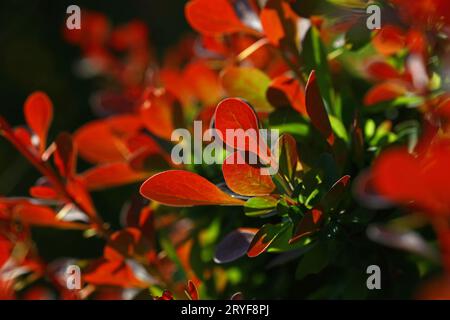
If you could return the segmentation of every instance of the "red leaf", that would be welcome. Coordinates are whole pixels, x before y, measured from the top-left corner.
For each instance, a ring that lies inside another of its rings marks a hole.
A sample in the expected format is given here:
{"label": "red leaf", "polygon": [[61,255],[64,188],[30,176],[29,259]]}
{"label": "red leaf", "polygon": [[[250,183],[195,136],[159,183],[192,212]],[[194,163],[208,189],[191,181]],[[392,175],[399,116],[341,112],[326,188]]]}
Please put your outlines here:
{"label": "red leaf", "polygon": [[370,77],[375,79],[379,81],[384,80],[388,80],[392,79],[401,78],[401,74],[392,66],[389,64],[385,62],[379,61],[375,61],[377,62],[370,63],[368,67],[367,68],[367,72]]}
{"label": "red leaf", "polygon": [[397,53],[402,50],[405,46],[405,36],[403,31],[399,28],[391,25],[387,25],[382,28],[376,35],[373,39],[372,42],[376,50],[382,54],[388,56]]}
{"label": "red leaf", "polygon": [[[12,248],[12,245],[10,241],[6,238],[1,235],[0,236],[0,269],[1,269],[5,262],[9,259]],[[1,292],[1,288],[0,290]],[[0,296],[1,298],[1,294]]]}
{"label": "red leaf", "polygon": [[320,229],[320,225],[323,219],[323,213],[318,209],[314,209],[307,212],[298,225],[292,237],[289,241],[290,244],[294,243],[298,241],[302,238],[310,235],[316,232]]}
{"label": "red leaf", "polygon": [[255,257],[266,251],[267,249],[278,236],[282,230],[271,224],[266,224],[257,232],[252,241],[250,245],[249,249],[247,253],[248,257]]}
{"label": "red leaf", "polygon": [[67,133],[61,133],[57,138],[55,142],[56,146],[56,150],[54,154],[54,160],[55,164],[58,169],[61,176],[66,177],[71,177],[75,174],[76,166],[76,152],[73,143],[71,135]]}
{"label": "red leaf", "polygon": [[188,84],[190,85],[191,89],[195,95],[203,104],[208,105],[215,104],[219,100],[222,95],[222,89],[220,83],[218,74],[214,71],[207,65],[205,61],[194,61],[187,65],[184,70],[183,77]]}
{"label": "red leaf", "polygon": [[75,201],[79,205],[85,210],[87,215],[91,217],[96,217],[96,211],[94,207],[93,202],[89,193],[86,188],[86,187],[81,179],[75,178],[77,179],[72,179],[68,181],[67,186],[67,190],[70,195]]}
{"label": "red leaf", "polygon": [[298,21],[299,17],[297,15],[291,8],[289,2],[282,0],[269,0],[261,12],[260,17],[263,29],[266,36],[271,43],[276,46],[287,45],[291,45],[295,46],[296,41]]}
{"label": "red leaf", "polygon": [[51,187],[43,186],[33,186],[35,187],[31,187],[29,192],[32,197],[43,199],[58,199],[59,197],[58,193],[52,188]]}
{"label": "red leaf", "polygon": [[240,152],[235,152],[227,157],[222,167],[224,178],[227,185],[232,191],[238,194],[248,196],[261,196],[270,194],[275,188],[270,175],[261,175],[261,168],[245,163],[244,155]]}
{"label": "red leaf", "polygon": [[185,15],[187,20],[192,27],[201,34],[213,36],[219,35],[227,33],[232,33],[245,31],[250,32],[250,29],[241,22],[229,0],[193,0],[188,3],[185,8]]}
{"label": "red leaf", "polygon": [[306,95],[306,106],[307,112],[310,118],[312,123],[321,133],[327,140],[330,145],[333,145],[335,139],[327,112],[321,96],[319,87],[316,80],[315,71],[312,71],[310,75],[305,89]]}
{"label": "red leaf", "polygon": [[447,185],[450,180],[450,173],[447,169],[450,161],[450,145],[447,140],[432,143],[426,154],[415,157],[408,153],[406,149],[397,149],[389,150],[381,154],[375,163],[372,172],[374,185],[377,191],[389,200],[402,205],[417,207],[432,215],[449,215],[450,201],[449,189]]}
{"label": "red leaf", "polygon": [[124,162],[117,162],[115,163],[109,163],[97,166],[84,172],[78,176],[88,190],[99,190],[123,185],[142,181],[148,177],[148,172],[136,171],[131,168],[130,165]]}
{"label": "red leaf", "polygon": [[138,229],[134,228],[127,228],[116,232],[111,235],[104,249],[104,257],[109,260],[122,260],[129,257],[133,257],[136,251],[136,248],[140,242],[142,238],[142,234]]}
{"label": "red leaf", "polygon": [[53,107],[52,103],[50,99],[45,93],[41,92],[35,92],[29,96],[25,102],[24,107],[24,112],[26,121],[28,125],[39,138],[39,149],[42,154],[46,147],[47,133],[53,118]]}
{"label": "red leaf", "polygon": [[74,136],[74,140],[78,148],[80,155],[88,161],[94,163],[116,162],[125,160],[127,156],[127,149],[125,145],[126,139],[135,134],[142,128],[142,123],[138,116],[130,115],[121,115],[102,120],[94,121],[89,123],[77,130]]}
{"label": "red leaf", "polygon": [[14,128],[14,136],[25,146],[30,149],[34,149],[33,146],[32,141],[32,137],[28,129],[26,129],[22,127],[18,127]]}
{"label": "red leaf", "polygon": [[47,207],[36,205],[29,203],[23,203],[18,205],[13,208],[13,217],[21,222],[25,224],[36,226],[48,227],[52,227],[66,229],[85,229],[88,227],[82,224],[71,222],[61,221],[56,218],[56,213],[51,209]]}
{"label": "red leaf", "polygon": [[162,295],[161,297],[157,297],[156,300],[164,300],[168,301],[170,300],[174,300],[173,295],[170,291],[166,290],[165,290]]}
{"label": "red leaf", "polygon": [[364,98],[364,105],[368,106],[392,100],[402,95],[407,92],[405,85],[403,83],[395,81],[388,81],[390,82],[385,82],[377,85],[371,88],[367,93]]}
{"label": "red leaf", "polygon": [[105,285],[118,286],[126,288],[144,288],[149,285],[136,278],[131,267],[121,260],[115,260],[109,261],[105,259],[100,259],[90,265],[88,269],[83,272],[83,280],[94,285]]}
{"label": "red leaf", "polygon": [[187,285],[186,288],[186,292],[188,296],[191,300],[199,300],[198,290],[197,289],[194,283],[190,280],[189,280]]}
{"label": "red leaf", "polygon": [[321,202],[322,205],[326,207],[327,211],[330,210],[335,209],[335,208],[339,203],[342,198],[342,197],[349,187],[350,178],[352,178],[348,175],[346,175],[342,177],[332,186],[328,192],[324,197]]}
{"label": "red leaf", "polygon": [[171,206],[184,206],[207,205],[244,205],[243,201],[233,198],[221,190],[213,184],[204,178],[194,173],[180,170],[171,170],[154,175],[142,184],[140,191],[143,196],[149,199]]}
{"label": "red leaf", "polygon": [[171,139],[171,135],[175,128],[175,123],[174,119],[175,113],[175,99],[168,93],[164,90],[151,90],[146,93],[143,104],[141,105],[140,114],[146,128],[151,132],[157,136],[164,139],[169,140]]}
{"label": "red leaf", "polygon": [[304,88],[299,84],[298,80],[292,77],[284,75],[281,75],[274,79],[273,80],[266,94],[268,99],[271,104],[278,107],[282,107],[291,106],[302,115],[307,116],[305,101],[305,95]]}
{"label": "red leaf", "polygon": [[[249,151],[254,153],[267,162],[267,157],[266,153],[270,154],[270,151],[260,137],[259,132],[258,118],[253,109],[246,103],[243,100],[235,98],[228,98],[219,103],[216,109],[215,116],[215,127],[222,136],[222,140],[229,146],[240,151]],[[262,152],[263,150],[268,152]]]}

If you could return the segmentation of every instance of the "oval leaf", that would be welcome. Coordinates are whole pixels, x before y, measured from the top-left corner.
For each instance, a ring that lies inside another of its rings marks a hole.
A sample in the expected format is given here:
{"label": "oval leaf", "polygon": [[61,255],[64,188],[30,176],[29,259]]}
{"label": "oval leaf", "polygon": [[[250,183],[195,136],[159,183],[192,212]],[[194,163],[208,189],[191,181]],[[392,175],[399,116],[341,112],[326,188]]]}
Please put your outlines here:
{"label": "oval leaf", "polygon": [[170,170],[154,175],[142,184],[140,192],[146,198],[171,206],[185,206],[208,205],[244,205],[243,201],[232,197],[222,191],[216,186],[204,178],[194,173],[180,170]]}
{"label": "oval leaf", "polygon": [[52,103],[50,99],[45,93],[41,92],[35,92],[29,96],[25,102],[24,107],[24,112],[26,121],[28,125],[38,137],[39,139],[40,152],[43,153],[46,147],[46,142],[48,130],[52,121],[53,117],[53,107]]}
{"label": "oval leaf", "polygon": [[248,67],[228,67],[223,72],[221,76],[222,84],[229,96],[232,96],[242,98],[246,100],[259,112],[269,112],[273,110],[272,105],[268,102],[265,94],[270,85],[271,81],[269,77],[262,71],[256,68]]}
{"label": "oval leaf", "polygon": [[326,109],[320,93],[319,87],[316,81],[315,71],[312,71],[309,77],[306,87],[306,106],[307,112],[310,118],[312,123],[320,132],[327,140],[330,145],[333,145],[335,140],[334,135]]}
{"label": "oval leaf", "polygon": [[223,238],[221,242],[217,246],[215,254],[214,261],[221,264],[231,262],[245,255],[248,249],[253,238],[258,230],[256,229],[239,228],[239,229],[233,231]]}
{"label": "oval leaf", "polygon": [[245,163],[244,155],[240,152],[236,152],[227,157],[222,167],[224,178],[227,185],[232,191],[238,194],[248,196],[269,195],[275,188],[270,175],[262,175],[261,170],[262,168]]}

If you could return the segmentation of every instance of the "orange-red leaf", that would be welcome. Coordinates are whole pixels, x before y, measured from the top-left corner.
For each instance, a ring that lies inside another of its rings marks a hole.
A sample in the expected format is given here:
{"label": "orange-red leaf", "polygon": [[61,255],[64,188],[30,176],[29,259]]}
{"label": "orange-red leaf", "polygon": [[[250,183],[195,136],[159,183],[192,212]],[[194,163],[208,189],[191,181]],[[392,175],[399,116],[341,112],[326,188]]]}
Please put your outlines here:
{"label": "orange-red leaf", "polygon": [[116,232],[111,235],[104,249],[104,257],[109,260],[122,260],[129,257],[133,257],[136,251],[136,249],[142,238],[142,234],[138,229],[134,228],[127,228]]}
{"label": "orange-red leaf", "polygon": [[59,173],[64,177],[71,177],[75,173],[76,167],[76,153],[74,145],[72,139],[71,135],[67,133],[61,133],[57,138],[55,142],[56,148],[54,155],[54,160],[55,164],[58,169]]}
{"label": "orange-red leaf", "polygon": [[[7,238],[0,235],[0,269],[7,260],[9,259],[12,248],[12,244],[11,243]],[[1,288],[0,290],[1,292]],[[1,294],[0,296],[1,298]]]}
{"label": "orange-red leaf", "polygon": [[51,123],[53,118],[53,107],[52,103],[50,99],[45,93],[41,92],[35,92],[29,96],[25,102],[24,107],[24,112],[26,121],[28,125],[33,131],[39,139],[39,149],[41,153],[45,150],[46,146],[47,134]]}
{"label": "orange-red leaf", "polygon": [[146,93],[143,104],[140,109],[140,115],[145,126],[150,132],[163,139],[170,140],[172,133],[175,128],[175,122],[174,118],[176,115],[175,104],[176,102],[173,96],[164,90],[151,90]]}
{"label": "orange-red leaf", "polygon": [[79,175],[80,180],[82,181],[88,190],[97,190],[114,187],[137,182],[142,181],[148,177],[148,173],[140,171],[133,170],[128,163],[122,162],[118,162],[114,163],[109,163],[97,166],[84,172]]}
{"label": "orange-red leaf", "polygon": [[[243,151],[250,151],[250,144],[257,146],[258,138],[258,131],[259,127],[258,123],[258,119],[253,109],[246,103],[242,100],[237,98],[228,98],[219,103],[216,109],[215,116],[215,127],[221,134],[225,143],[234,148]],[[245,143],[241,144],[243,137],[233,137],[237,130],[250,131],[256,133],[249,139],[245,139]]]}
{"label": "orange-red leaf", "polygon": [[397,53],[402,50],[405,46],[405,41],[406,41],[404,32],[400,28],[391,25],[387,25],[382,28],[375,36],[372,41],[373,44],[377,51],[384,55],[388,56]]}
{"label": "orange-red leaf", "polygon": [[376,161],[373,168],[372,174],[374,186],[379,193],[391,201],[399,204],[408,206],[412,205],[423,210],[428,214],[449,216],[450,194],[447,185],[450,180],[450,173],[447,169],[450,161],[450,146],[448,141],[439,141],[432,144],[425,154],[415,157],[408,153],[407,149],[396,149],[385,151]]}
{"label": "orange-red leaf", "polygon": [[187,65],[184,71],[183,76],[185,80],[190,86],[197,99],[201,101],[206,105],[215,104],[220,98],[222,94],[222,89],[220,83],[218,74],[210,67],[203,61],[195,61]]}
{"label": "orange-red leaf", "polygon": [[306,95],[306,106],[307,112],[310,118],[312,123],[327,140],[330,145],[333,145],[335,139],[327,112],[323,101],[321,96],[319,87],[317,83],[316,78],[315,71],[312,71],[310,75],[305,89]]}
{"label": "orange-red leaf", "polygon": [[57,199],[59,195],[58,194],[53,188],[45,186],[32,186],[29,191],[31,196],[36,198],[45,199]]}
{"label": "orange-red leaf", "polygon": [[305,101],[305,95],[304,88],[299,84],[298,80],[290,76],[282,75],[275,78],[270,85],[266,93],[268,99],[271,104],[277,107],[282,107],[291,106],[297,111],[301,114],[307,116]]}
{"label": "orange-red leaf", "polygon": [[299,18],[296,13],[292,10],[290,5],[287,1],[281,0],[269,0],[261,12],[260,17],[264,32],[268,40],[275,46],[286,45],[295,46],[297,33],[298,20]]}
{"label": "orange-red leaf", "polygon": [[234,198],[222,191],[216,186],[204,178],[194,173],[180,170],[170,170],[154,175],[142,184],[140,191],[143,196],[166,205],[173,206],[217,205],[244,205],[243,201]]}
{"label": "orange-red leaf", "polygon": [[244,155],[240,152],[235,152],[227,157],[222,167],[224,178],[227,185],[232,191],[238,194],[248,196],[261,196],[270,194],[275,188],[270,175],[261,175],[261,168],[245,163]]}
{"label": "orange-red leaf", "polygon": [[190,280],[189,280],[187,285],[186,288],[186,292],[188,296],[191,300],[199,300],[198,290],[197,289],[194,283]]}
{"label": "orange-red leaf", "polygon": [[100,259],[90,265],[88,269],[83,272],[83,280],[94,285],[105,285],[118,286],[126,288],[143,288],[149,285],[138,279],[137,279],[132,269],[125,261],[119,260],[114,260],[110,261],[105,259]]}
{"label": "orange-red leaf", "polygon": [[369,106],[383,102],[390,101],[402,95],[407,92],[407,90],[404,84],[400,82],[394,81],[387,81],[389,82],[384,82],[374,86],[367,93],[364,98],[364,105]]}
{"label": "orange-red leaf", "polygon": [[257,232],[252,241],[250,245],[249,249],[247,253],[248,257],[255,257],[266,251],[268,248],[278,236],[282,230],[276,225],[266,224]]}
{"label": "orange-red leaf", "polygon": [[102,120],[93,121],[78,129],[74,135],[74,140],[77,146],[80,155],[88,161],[94,163],[116,162],[126,160],[127,150],[125,143],[126,139],[135,134],[142,128],[142,123],[138,116],[130,115],[121,115]]}
{"label": "orange-red leaf", "polygon": [[232,3],[228,0],[193,0],[188,3],[185,8],[185,16],[190,25],[197,31],[202,34],[212,36],[243,31],[249,31],[249,28],[242,23],[234,10]]}
{"label": "orange-red leaf", "polygon": [[66,229],[86,229],[86,225],[81,224],[77,223],[58,220],[56,217],[56,213],[51,209],[47,207],[36,205],[29,203],[23,203],[19,204],[13,208],[13,217],[21,222],[25,224],[37,226],[48,227],[52,227]]}
{"label": "orange-red leaf", "polygon": [[314,209],[307,212],[300,222],[297,226],[293,236],[289,241],[290,244],[294,243],[306,236],[308,236],[318,231],[321,223],[323,219],[323,213],[318,209]]}

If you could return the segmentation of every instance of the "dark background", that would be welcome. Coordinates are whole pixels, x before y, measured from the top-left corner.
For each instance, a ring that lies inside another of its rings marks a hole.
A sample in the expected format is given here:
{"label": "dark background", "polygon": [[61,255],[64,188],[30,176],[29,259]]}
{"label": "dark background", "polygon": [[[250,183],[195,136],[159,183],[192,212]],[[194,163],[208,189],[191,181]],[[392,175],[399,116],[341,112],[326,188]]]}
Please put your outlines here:
{"label": "dark background", "polygon": [[[54,119],[49,135],[49,142],[61,131],[72,132],[85,123],[95,118],[89,104],[89,98],[98,86],[95,80],[80,79],[74,72],[74,64],[80,56],[79,49],[65,42],[61,32],[67,17],[66,10],[68,6],[74,4],[80,6],[82,15],[84,9],[97,11],[106,15],[115,26],[137,19],[144,21],[149,26],[151,42],[159,57],[163,55],[165,49],[178,41],[189,29],[184,17],[184,5],[187,0],[133,0],[121,1],[99,0],[94,1],[84,0],[71,1],[61,0],[2,0],[0,4],[0,113],[14,126],[24,124],[22,108],[26,97],[35,90],[45,91],[54,103]],[[29,187],[40,177],[35,169],[0,136],[0,196],[27,196]],[[89,257],[98,255],[102,243],[86,247],[86,240],[81,238],[79,232],[38,229],[33,232],[41,255],[45,258],[51,259],[60,255]],[[94,193],[94,201],[101,215],[114,227],[118,227],[120,210],[125,201],[133,194],[137,193],[138,184]],[[98,240],[92,239],[93,244]],[[68,249],[67,243],[71,244]],[[65,237],[61,238],[63,232]]]}

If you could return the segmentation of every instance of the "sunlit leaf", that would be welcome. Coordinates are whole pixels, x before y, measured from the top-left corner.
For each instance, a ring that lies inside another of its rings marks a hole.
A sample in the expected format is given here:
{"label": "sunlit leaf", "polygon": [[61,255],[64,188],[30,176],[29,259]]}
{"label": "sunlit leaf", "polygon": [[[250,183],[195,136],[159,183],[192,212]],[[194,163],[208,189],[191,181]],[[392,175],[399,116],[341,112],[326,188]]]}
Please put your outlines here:
{"label": "sunlit leaf", "polygon": [[269,87],[271,80],[264,72],[256,68],[248,67],[228,67],[222,72],[221,79],[222,84],[229,96],[238,97],[244,99],[250,103],[258,112],[270,112],[273,108],[267,100],[265,93]]}
{"label": "sunlit leaf", "polygon": [[275,188],[270,175],[263,175],[261,171],[263,168],[246,163],[245,159],[245,155],[240,152],[236,152],[227,157],[222,167],[222,169],[225,181],[228,187],[234,192],[241,195],[252,196],[257,196],[270,194]]}
{"label": "sunlit leaf", "polygon": [[291,9],[290,5],[287,1],[279,0],[269,0],[260,13],[260,17],[264,32],[266,36],[272,44],[276,46],[287,45],[295,48],[296,44],[298,22],[299,16]]}
{"label": "sunlit leaf", "polygon": [[153,176],[143,183],[140,190],[141,194],[145,197],[169,206],[184,206],[207,205],[244,205],[243,201],[234,198],[225,193],[213,184],[204,178],[194,173],[180,170],[172,170],[160,173]]}
{"label": "sunlit leaf", "polygon": [[117,162],[115,163],[111,163],[99,165],[80,174],[79,177],[88,190],[97,190],[114,187],[137,182],[145,180],[148,176],[147,172],[133,170],[130,165],[124,162]]}
{"label": "sunlit leaf", "polygon": [[242,23],[234,10],[232,3],[228,0],[217,0],[213,1],[207,0],[192,0],[186,5],[185,10],[186,19],[195,30],[203,34],[211,36],[245,31],[249,31],[250,29]]}
{"label": "sunlit leaf", "polygon": [[39,149],[41,153],[45,150],[46,146],[47,136],[48,131],[53,118],[53,105],[49,97],[45,93],[41,92],[35,92],[29,96],[25,102],[24,107],[24,112],[26,121],[28,125],[33,131],[39,139]]}
{"label": "sunlit leaf", "polygon": [[279,200],[274,197],[270,196],[265,196],[263,197],[253,197],[246,201],[244,208],[245,214],[252,217],[255,216],[260,216],[265,215],[275,210],[276,210],[276,206]]}
{"label": "sunlit leaf", "polygon": [[266,93],[267,99],[273,106],[278,107],[284,107],[291,106],[297,111],[301,114],[307,116],[305,101],[305,95],[304,88],[300,84],[297,79],[286,75],[282,75],[272,80],[272,81]]}

